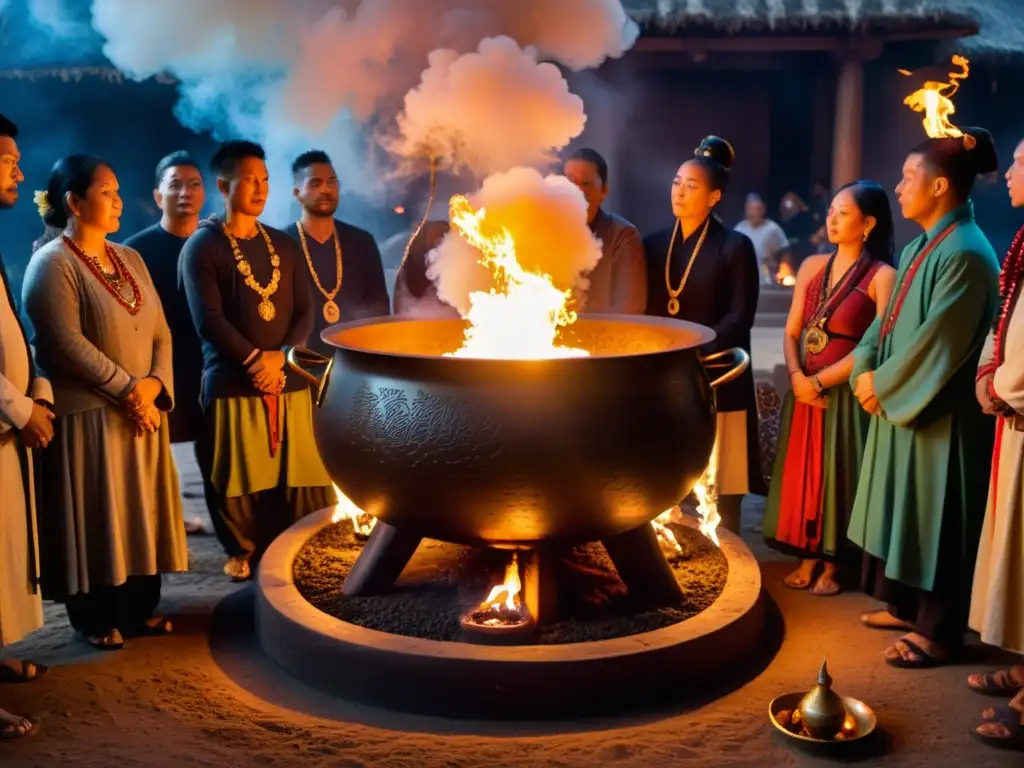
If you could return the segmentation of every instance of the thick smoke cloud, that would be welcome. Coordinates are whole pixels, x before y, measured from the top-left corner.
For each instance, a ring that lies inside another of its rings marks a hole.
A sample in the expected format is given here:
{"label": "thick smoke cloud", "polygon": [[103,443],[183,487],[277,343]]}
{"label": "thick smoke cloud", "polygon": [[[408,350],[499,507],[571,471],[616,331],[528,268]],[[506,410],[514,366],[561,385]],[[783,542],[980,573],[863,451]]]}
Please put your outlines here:
{"label": "thick smoke cloud", "polygon": [[[467,196],[475,208],[485,207],[485,234],[497,234],[496,225],[506,227],[515,241],[517,259],[526,271],[550,275],[553,284],[560,290],[586,290],[589,284],[585,276],[601,258],[601,246],[587,225],[587,205],[579,189],[562,175],[543,175],[533,168],[515,168],[509,171],[488,176],[477,193]],[[469,293],[479,291],[488,292],[494,285],[492,271],[478,263],[479,252],[454,233],[450,233],[428,256],[428,277],[434,281],[440,297],[463,315],[469,310]]]}
{"label": "thick smoke cloud", "polygon": [[403,111],[398,116],[399,139],[388,144],[391,152],[421,163],[425,154],[437,158],[441,169],[468,169],[481,176],[521,165],[541,165],[553,160],[552,150],[563,148],[583,130],[586,119],[582,100],[569,92],[568,85],[556,65],[538,62],[534,50],[521,48],[509,37],[483,39],[477,52],[460,55],[455,50],[437,50],[429,55],[430,64],[417,88],[407,94]]}
{"label": "thick smoke cloud", "polygon": [[316,145],[332,154],[347,187],[369,195],[380,191],[389,159],[378,152],[381,137],[392,136],[404,95],[417,84],[433,50],[446,49],[461,53],[475,51],[483,38],[508,34],[521,46],[533,46],[540,56],[576,69],[596,67],[609,57],[619,57],[634,44],[638,31],[617,0],[280,0],[179,0],[173,3],[132,0],[92,0],[93,26],[105,39],[104,53],[117,66],[138,79],[169,71],[181,81],[181,100],[176,114],[188,127],[211,131],[219,138],[244,136],[265,144],[272,176],[271,218],[286,212],[291,184],[287,172],[288,161],[297,153]]}

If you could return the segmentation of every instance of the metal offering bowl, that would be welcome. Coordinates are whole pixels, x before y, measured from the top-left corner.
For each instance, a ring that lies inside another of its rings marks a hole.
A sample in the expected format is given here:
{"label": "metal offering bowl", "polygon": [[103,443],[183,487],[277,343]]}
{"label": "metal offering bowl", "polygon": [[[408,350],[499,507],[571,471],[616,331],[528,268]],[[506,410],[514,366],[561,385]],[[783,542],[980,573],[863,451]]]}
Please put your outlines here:
{"label": "metal offering bowl", "polygon": [[857,699],[847,696],[840,696],[848,714],[852,717],[857,726],[856,735],[839,740],[833,739],[819,739],[800,734],[793,733],[781,724],[777,719],[777,713],[787,710],[796,710],[807,691],[785,693],[772,700],[769,706],[769,716],[772,724],[789,738],[808,743],[817,744],[842,745],[860,741],[873,733],[877,725],[877,718],[873,710],[865,703]]}

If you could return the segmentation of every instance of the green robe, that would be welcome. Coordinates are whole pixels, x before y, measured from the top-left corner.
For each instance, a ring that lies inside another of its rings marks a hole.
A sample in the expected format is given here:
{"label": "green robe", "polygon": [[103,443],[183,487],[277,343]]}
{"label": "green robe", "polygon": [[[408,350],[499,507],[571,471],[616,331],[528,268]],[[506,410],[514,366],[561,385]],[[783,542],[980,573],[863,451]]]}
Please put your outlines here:
{"label": "green robe", "polygon": [[894,328],[884,341],[879,341],[882,319],[877,317],[856,349],[851,387],[863,372],[874,371],[874,388],[883,413],[871,419],[848,536],[867,553],[886,562],[885,577],[928,592],[934,588],[942,526],[951,525],[955,530],[947,531],[961,547],[962,563],[973,564],[986,501],[992,426],[975,399],[974,386],[978,358],[997,309],[999,263],[993,248],[974,221],[972,204],[967,201],[903,249],[890,307],[894,304],[916,254],[953,221],[956,227],[924,260],[912,282]]}

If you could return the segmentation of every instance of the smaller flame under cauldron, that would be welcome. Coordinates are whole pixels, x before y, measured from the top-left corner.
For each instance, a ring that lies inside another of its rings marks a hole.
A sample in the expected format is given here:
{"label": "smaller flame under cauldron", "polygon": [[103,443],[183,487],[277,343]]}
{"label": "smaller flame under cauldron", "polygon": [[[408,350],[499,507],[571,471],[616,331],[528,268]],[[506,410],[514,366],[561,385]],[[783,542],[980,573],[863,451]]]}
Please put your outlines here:
{"label": "smaller flame under cauldron", "polygon": [[478,606],[461,617],[460,624],[465,641],[484,644],[509,644],[526,642],[533,636],[536,625],[522,598],[522,583],[519,572],[518,554],[514,553],[506,566],[503,584],[493,587],[488,595]]}

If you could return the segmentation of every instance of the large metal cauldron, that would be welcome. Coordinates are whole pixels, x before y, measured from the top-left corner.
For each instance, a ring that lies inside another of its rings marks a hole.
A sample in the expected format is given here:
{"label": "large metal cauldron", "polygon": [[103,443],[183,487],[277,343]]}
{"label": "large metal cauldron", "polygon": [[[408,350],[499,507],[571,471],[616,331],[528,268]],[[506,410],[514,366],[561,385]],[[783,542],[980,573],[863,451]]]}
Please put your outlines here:
{"label": "large metal cauldron", "polygon": [[[564,343],[590,350],[591,357],[520,361],[442,357],[460,346],[465,325],[461,320],[415,320],[379,318],[334,326],[324,331],[324,339],[337,348],[330,362],[302,348],[291,351],[289,366],[318,387],[315,432],[319,450],[334,481],[356,505],[392,526],[427,537],[475,546],[527,546],[543,540],[601,541],[644,525],[690,492],[707,465],[715,438],[714,386],[737,377],[750,363],[745,351],[734,349],[702,360],[697,349],[715,337],[709,328],[681,321],[635,316],[585,315],[565,333]],[[732,368],[712,383],[704,366]],[[320,379],[305,369],[328,364]]]}

